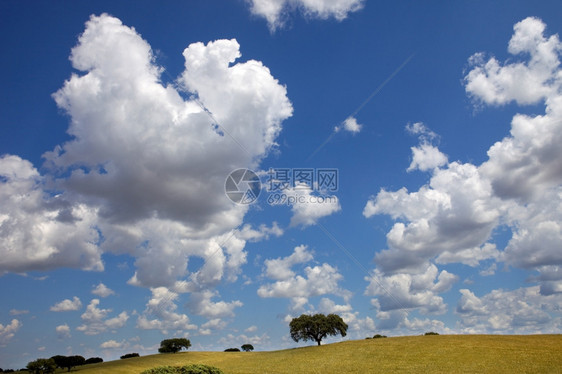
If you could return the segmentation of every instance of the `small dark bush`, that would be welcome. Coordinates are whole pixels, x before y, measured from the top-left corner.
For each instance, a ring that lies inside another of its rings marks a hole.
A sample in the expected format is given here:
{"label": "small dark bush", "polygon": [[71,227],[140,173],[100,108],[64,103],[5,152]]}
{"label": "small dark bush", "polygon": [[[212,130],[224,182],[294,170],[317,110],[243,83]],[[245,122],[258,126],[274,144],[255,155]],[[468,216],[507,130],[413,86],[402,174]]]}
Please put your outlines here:
{"label": "small dark bush", "polygon": [[223,352],[240,352],[240,349],[238,348],[228,348]]}
{"label": "small dark bush", "polygon": [[388,336],[384,335],[377,334],[373,336],[373,339],[382,338],[388,338],[386,337]]}
{"label": "small dark bush", "polygon": [[102,363],[103,361],[103,359],[99,357],[91,357],[93,358],[88,358],[85,362],[85,364],[87,364]]}
{"label": "small dark bush", "polygon": [[120,357],[121,359],[125,359],[137,357],[139,357],[141,356],[137,353],[128,353],[130,354],[126,354]]}
{"label": "small dark bush", "polygon": [[423,335],[427,336],[430,335],[439,335],[439,333],[435,332],[427,332]]}
{"label": "small dark bush", "polygon": [[215,367],[199,364],[191,364],[193,365],[182,366],[184,367],[176,366],[163,366],[150,369],[144,371],[140,374],[224,374],[223,371]]}

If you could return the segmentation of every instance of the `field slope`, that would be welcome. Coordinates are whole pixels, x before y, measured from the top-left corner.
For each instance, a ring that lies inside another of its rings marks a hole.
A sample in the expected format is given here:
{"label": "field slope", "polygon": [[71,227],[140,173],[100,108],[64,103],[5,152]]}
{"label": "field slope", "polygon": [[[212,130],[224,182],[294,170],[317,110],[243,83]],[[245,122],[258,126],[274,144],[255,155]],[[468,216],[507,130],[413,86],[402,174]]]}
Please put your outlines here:
{"label": "field slope", "polygon": [[442,335],[440,336],[419,336],[361,340],[330,344],[319,347],[315,346],[270,352],[229,353],[221,352],[190,352],[154,355],[85,366],[73,370],[81,374],[110,373],[137,374],[145,369],[162,365],[184,365],[192,363],[201,363],[219,367],[227,374],[258,374],[277,373],[281,374],[316,373],[328,374],[333,373],[562,373],[562,335],[497,336],[493,335]]}

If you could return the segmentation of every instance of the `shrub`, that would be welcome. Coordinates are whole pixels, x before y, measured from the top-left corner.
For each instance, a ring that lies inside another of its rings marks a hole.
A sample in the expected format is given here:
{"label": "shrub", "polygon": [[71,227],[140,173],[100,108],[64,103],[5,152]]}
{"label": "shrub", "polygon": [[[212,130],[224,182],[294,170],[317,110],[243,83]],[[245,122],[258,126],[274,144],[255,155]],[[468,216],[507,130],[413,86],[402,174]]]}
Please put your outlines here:
{"label": "shrub", "polygon": [[238,348],[228,348],[223,352],[240,352],[240,349]]}
{"label": "shrub", "polygon": [[423,335],[427,336],[430,335],[439,335],[439,333],[435,332],[427,332]]}
{"label": "shrub", "polygon": [[139,357],[141,356],[137,353],[128,353],[130,354],[126,354],[120,357],[121,359],[125,359],[137,357]]}
{"label": "shrub", "polygon": [[382,338],[388,338],[386,337],[388,336],[384,335],[377,334],[373,336],[373,339]]}
{"label": "shrub", "polygon": [[99,357],[91,357],[93,358],[88,358],[85,362],[85,364],[102,363],[103,361],[103,359]]}
{"label": "shrub", "polygon": [[150,369],[144,371],[140,374],[224,374],[223,371],[215,367],[199,364],[191,364],[193,365],[181,366],[163,366]]}

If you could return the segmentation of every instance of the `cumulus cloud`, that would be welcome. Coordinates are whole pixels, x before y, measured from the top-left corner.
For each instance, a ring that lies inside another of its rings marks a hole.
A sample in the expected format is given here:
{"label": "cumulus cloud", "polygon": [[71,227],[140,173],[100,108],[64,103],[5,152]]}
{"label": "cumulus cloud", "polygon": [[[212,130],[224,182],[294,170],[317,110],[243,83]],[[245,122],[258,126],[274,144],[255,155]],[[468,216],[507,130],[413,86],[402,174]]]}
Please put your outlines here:
{"label": "cumulus cloud", "polygon": [[[157,65],[151,47],[134,28],[126,26],[117,18],[104,14],[91,17],[69,57],[75,71],[53,96],[58,107],[68,115],[70,140],[45,153],[44,175],[40,175],[31,163],[16,156],[7,155],[0,158],[0,272],[51,269],[57,267],[73,267],[88,270],[103,270],[102,253],[126,254],[135,258],[136,271],[128,283],[153,289],[173,288],[179,292],[194,292],[204,300],[221,281],[235,282],[246,260],[245,243],[283,234],[278,225],[240,228],[249,207],[232,203],[224,194],[224,180],[231,171],[241,167],[258,168],[261,160],[275,147],[282,121],[292,115],[292,107],[285,88],[260,61],[253,60],[241,61],[240,45],[234,39],[191,44],[184,51],[185,69],[176,81],[165,85],[161,78],[163,68]],[[188,271],[189,260],[195,256],[205,260],[201,268]],[[101,283],[93,291],[96,296],[105,297],[112,291]],[[95,330],[86,323],[79,329],[92,334]],[[127,316],[123,314],[115,325],[125,321]],[[182,327],[190,325],[179,317]],[[144,326],[151,326],[151,320],[146,319]],[[239,303],[226,303],[228,309]]]}
{"label": "cumulus cloud", "polygon": [[295,248],[291,255],[283,258],[271,259],[265,261],[266,269],[264,275],[277,281],[260,286],[257,292],[260,297],[267,298],[273,297],[278,298],[287,298],[291,299],[291,308],[294,310],[302,310],[308,302],[310,297],[332,294],[342,297],[347,300],[351,296],[350,292],[342,288],[338,284],[343,278],[337,269],[326,263],[316,266],[306,266],[304,269],[304,275],[300,275],[291,269],[295,265],[312,261],[313,257],[311,253],[307,251],[307,247],[302,245]]}
{"label": "cumulus cloud", "polygon": [[353,117],[347,117],[342,124],[335,127],[334,130],[336,132],[343,130],[350,132],[354,134],[359,133],[361,130],[363,125],[359,124],[355,118]]}
{"label": "cumulus cloud", "polygon": [[460,326],[464,333],[507,333],[511,334],[550,333],[559,333],[562,328],[559,306],[562,302],[562,295],[552,295],[546,296],[542,295],[538,286],[520,288],[512,291],[494,290],[481,297],[476,296],[473,292],[467,289],[460,289],[461,296],[455,312],[461,317]]}
{"label": "cumulus cloud", "polygon": [[15,334],[23,324],[20,321],[16,319],[12,319],[12,321],[8,324],[4,325],[0,323],[0,346],[5,346],[15,335]]}
{"label": "cumulus cloud", "polygon": [[176,299],[177,301],[180,295],[164,287],[160,287],[151,289],[152,295],[151,299],[147,303],[145,311],[138,317],[137,324],[137,328],[148,330],[154,329],[159,330],[165,335],[170,331],[184,332],[190,330],[194,330],[198,327],[191,323],[189,317],[185,314],[181,314],[177,312]]}
{"label": "cumulus cloud", "polygon": [[45,179],[30,162],[13,155],[0,156],[0,274],[6,272],[21,272],[33,270],[47,270],[59,267],[70,267],[88,270],[102,270],[101,251],[95,244],[99,241],[99,235],[93,227],[95,220],[95,209],[83,204],[71,204],[59,195],[49,197],[44,190]]}
{"label": "cumulus cloud", "polygon": [[282,191],[287,194],[293,214],[290,223],[291,226],[298,226],[300,225],[304,227],[314,225],[318,222],[319,219],[333,214],[341,210],[341,206],[337,196],[324,194],[320,191],[314,191],[310,187],[302,185],[298,185],[294,188]]}
{"label": "cumulus cloud", "polygon": [[[562,47],[557,35],[545,36],[546,26],[537,18],[528,18],[516,24],[508,50],[515,57],[504,64],[479,52],[469,60],[471,69],[465,77],[466,92],[481,105],[501,105],[513,102],[521,105],[545,102],[545,113],[541,115],[516,114],[512,119],[510,134],[490,147],[487,160],[480,165],[449,161],[430,141],[438,137],[421,123],[407,126],[407,131],[420,137],[421,147],[413,147],[414,157],[409,169],[431,170],[430,182],[412,193],[405,188],[390,192],[383,189],[366,203],[363,213],[367,218],[378,214],[388,214],[396,221],[387,235],[388,248],[374,255],[377,266],[373,278],[377,280],[367,290],[375,295],[381,313],[398,308],[393,304],[439,311],[444,307],[429,283],[425,292],[418,293],[411,289],[410,282],[421,274],[436,274],[435,264],[461,263],[474,267],[487,260],[502,261],[512,266],[536,271],[540,274],[529,279],[541,285],[524,290],[506,291],[497,290],[480,300],[467,289],[456,311],[467,316],[465,326],[468,332],[472,322],[482,326],[481,331],[493,329],[504,331],[531,331],[535,328],[519,321],[523,316],[489,316],[485,322],[474,317],[474,313],[484,313],[485,306],[497,295],[511,296],[519,293],[529,300],[527,306],[503,305],[503,309],[521,310],[541,320],[547,318],[536,309],[536,303],[546,305],[562,292],[562,258],[558,247],[562,237],[562,147],[562,84],[559,57]],[[501,226],[512,232],[506,248],[498,248],[491,233]],[[406,311],[396,310],[388,315],[389,325],[405,325]],[[480,273],[485,276],[494,273],[498,265],[494,261]],[[393,290],[394,299],[384,295],[385,288]],[[556,324],[544,324],[545,331],[556,329]],[[388,284],[386,277],[395,280]],[[541,294],[530,297],[531,292]],[[467,312],[472,304],[474,311]]]}
{"label": "cumulus cloud", "polygon": [[[492,231],[499,223],[500,209],[489,182],[482,177],[477,167],[471,164],[462,164],[454,162],[449,164],[447,169],[435,169],[428,185],[421,187],[419,191],[410,193],[404,188],[395,192],[381,191],[367,202],[363,214],[367,217],[383,213],[407,222],[396,222],[386,236],[389,249],[379,252],[376,256],[376,261],[379,268],[386,272],[423,267],[427,265],[427,261],[445,252],[450,256],[460,258],[466,250],[472,251],[483,246],[489,238]],[[495,252],[477,250],[483,254],[495,255]]]}
{"label": "cumulus cloud", "polygon": [[115,293],[114,291],[110,289],[102,283],[100,282],[97,286],[96,285],[92,291],[92,295],[93,294],[100,297],[107,297],[111,295],[114,295]]}
{"label": "cumulus cloud", "polygon": [[55,330],[57,335],[57,338],[61,340],[64,339],[69,338],[71,337],[70,328],[67,324],[63,324],[63,325],[56,326]]}
{"label": "cumulus cloud", "polygon": [[428,171],[444,165],[448,162],[447,156],[442,153],[438,148],[429,144],[425,143],[418,146],[411,148],[412,152],[412,160],[410,165],[407,170],[408,171],[418,170],[423,171]]}
{"label": "cumulus cloud", "polygon": [[560,42],[557,34],[547,38],[543,35],[547,26],[539,19],[530,17],[514,25],[514,33],[509,43],[508,52],[515,56],[529,56],[529,62],[511,62],[507,64],[502,64],[493,57],[486,60],[484,53],[478,53],[472,56],[469,61],[472,68],[465,78],[466,91],[475,99],[487,104],[500,105],[515,101],[521,104],[531,104],[555,94],[560,83],[557,73],[559,66],[559,60]]}
{"label": "cumulus cloud", "polygon": [[76,328],[77,330],[82,332],[87,335],[96,335],[109,330],[114,330],[123,327],[126,323],[129,317],[126,311],[121,312],[117,317],[110,318],[106,318],[108,314],[112,312],[112,309],[102,309],[98,308],[100,303],[99,299],[92,299],[85,312],[81,316],[83,324]]}
{"label": "cumulus cloud", "polygon": [[271,31],[275,30],[283,25],[289,13],[296,10],[300,10],[305,16],[315,18],[323,19],[334,18],[339,21],[347,18],[348,14],[360,10],[363,6],[364,0],[247,0],[251,4],[251,13],[265,18]]}
{"label": "cumulus cloud", "polygon": [[422,314],[440,314],[445,313],[447,307],[442,297],[437,294],[448,291],[454,283],[458,281],[458,276],[450,273],[445,270],[439,272],[436,266],[431,263],[425,271],[415,274],[403,272],[390,275],[384,275],[377,268],[371,276],[365,278],[370,282],[364,294],[370,296],[377,296],[379,311],[384,312],[395,310],[419,309]]}
{"label": "cumulus cloud", "polygon": [[73,300],[67,299],[64,300],[58,303],[57,303],[50,308],[50,311],[58,312],[69,311],[75,311],[79,310],[82,306],[82,304],[79,298],[75,296],[74,295]]}
{"label": "cumulus cloud", "polygon": [[124,347],[126,343],[125,341],[118,342],[114,340],[109,340],[100,344],[100,348],[105,349],[120,349]]}

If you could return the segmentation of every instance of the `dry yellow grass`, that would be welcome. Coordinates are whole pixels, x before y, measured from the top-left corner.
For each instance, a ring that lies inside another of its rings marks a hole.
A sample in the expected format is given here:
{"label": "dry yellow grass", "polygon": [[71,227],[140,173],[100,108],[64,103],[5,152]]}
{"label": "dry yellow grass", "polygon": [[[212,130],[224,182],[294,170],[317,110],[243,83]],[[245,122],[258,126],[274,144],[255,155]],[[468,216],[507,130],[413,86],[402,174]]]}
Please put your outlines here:
{"label": "dry yellow grass", "polygon": [[82,374],[108,373],[113,374],[137,374],[148,368],[165,365],[185,365],[193,363],[200,363],[218,367],[226,374],[243,374],[354,373],[562,373],[562,335],[499,336],[491,335],[442,335],[440,336],[420,336],[350,341],[326,345],[320,347],[314,346],[280,351],[239,353],[226,352],[188,352],[173,354],[154,355],[85,366],[76,369]]}

